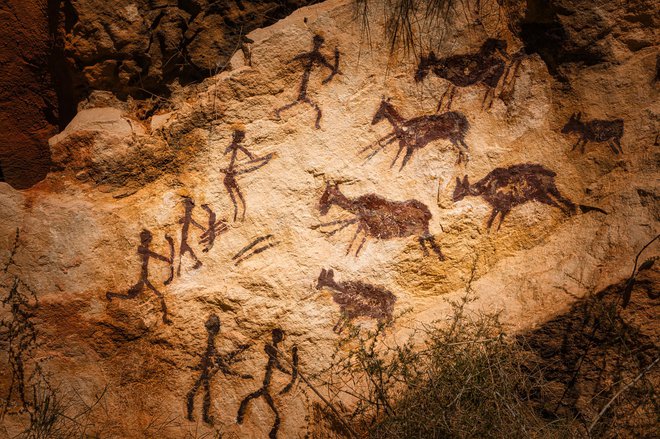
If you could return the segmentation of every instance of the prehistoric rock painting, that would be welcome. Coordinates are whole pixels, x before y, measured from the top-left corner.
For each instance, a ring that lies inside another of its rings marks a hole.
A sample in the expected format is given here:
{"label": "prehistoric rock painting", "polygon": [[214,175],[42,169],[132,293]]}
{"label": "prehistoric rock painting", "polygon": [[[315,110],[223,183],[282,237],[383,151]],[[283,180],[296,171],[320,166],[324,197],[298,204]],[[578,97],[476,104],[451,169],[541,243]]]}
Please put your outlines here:
{"label": "prehistoric rock painting", "polygon": [[167,308],[163,294],[149,281],[149,262],[151,258],[168,263],[170,267],[170,276],[164,281],[164,285],[168,285],[172,281],[174,274],[174,243],[172,239],[169,235],[164,235],[169,245],[170,253],[170,257],[163,256],[151,250],[150,248],[153,238],[152,233],[148,230],[144,229],[140,234],[140,244],[136,252],[140,255],[141,261],[141,265],[140,278],[136,284],[130,288],[126,294],[107,292],[106,297],[110,302],[113,298],[126,299],[132,299],[136,297],[144,291],[145,286],[149,288],[159,299],[161,305],[162,319],[165,324],[170,324],[172,323],[168,316]]}
{"label": "prehistoric rock painting", "polygon": [[566,134],[576,132],[581,136],[571,150],[575,150],[580,145],[580,152],[584,154],[586,145],[589,141],[596,142],[607,142],[609,146],[615,154],[623,153],[620,141],[624,133],[624,122],[622,119],[606,120],[600,120],[596,119],[589,121],[581,121],[581,112],[571,114],[570,119],[562,129],[562,133]]}
{"label": "prehistoric rock painting", "polygon": [[[225,175],[223,183],[231,200],[234,207],[234,214],[233,218],[236,222],[238,214],[238,208],[237,197],[241,204],[243,211],[241,220],[245,220],[246,206],[245,200],[237,183],[236,176],[252,172],[266,165],[273,157],[272,153],[260,158],[252,155],[247,148],[241,144],[245,137],[245,132],[241,130],[234,130],[232,142],[225,151],[226,154],[231,152],[230,162],[228,167],[219,169]],[[246,168],[237,167],[236,162],[237,155],[239,151],[243,152],[250,160],[242,164],[242,166],[255,163],[256,165]]]}
{"label": "prehistoric rock painting", "polygon": [[237,424],[242,424],[249,404],[252,400],[263,398],[270,408],[275,417],[274,423],[269,435],[269,439],[276,439],[281,420],[276,406],[271,393],[271,381],[274,369],[291,376],[291,380],[279,393],[280,395],[289,392],[294,384],[298,376],[298,348],[294,345],[291,350],[292,360],[292,371],[287,370],[280,362],[278,345],[282,342],[285,333],[280,329],[272,329],[272,343],[267,343],[264,349],[268,359],[265,369],[264,377],[262,387],[256,391],[249,394],[242,400],[238,410],[237,419]]}
{"label": "prehistoric rock painting", "polygon": [[[505,82],[511,66],[514,66],[513,79],[516,76],[522,54],[518,53],[511,58],[506,51],[507,41],[489,38],[482,45],[479,51],[475,53],[458,55],[441,58],[437,58],[434,52],[430,52],[428,56],[422,56],[415,75],[415,82],[422,81],[430,71],[442,78],[448,80],[451,84],[442,96],[438,105],[438,111],[442,108],[444,99],[448,94],[447,111],[450,107],[457,87],[466,87],[478,84],[486,84],[487,90],[482,102],[483,107],[489,98],[488,107],[492,106],[495,88],[504,75],[503,83]],[[513,60],[507,68],[507,59]]]}
{"label": "prehistoric rock painting", "polygon": [[322,269],[317,282],[316,288],[321,289],[324,287],[331,289],[333,301],[340,306],[341,317],[333,328],[333,331],[340,333],[345,325],[349,322],[358,317],[367,317],[375,319],[381,322],[391,320],[394,304],[397,299],[395,295],[389,291],[380,287],[358,281],[338,282],[334,280],[334,273],[332,269],[328,270]]}
{"label": "prehistoric rock painting", "polygon": [[192,269],[197,269],[202,266],[202,262],[198,258],[191,247],[188,242],[189,234],[189,230],[191,225],[199,229],[203,232],[200,238],[199,244],[206,244],[202,251],[207,252],[213,247],[217,234],[229,229],[224,221],[216,221],[216,214],[205,204],[201,206],[208,214],[208,225],[206,228],[192,218],[192,213],[195,206],[194,201],[189,197],[183,197],[184,212],[184,216],[180,218],[178,222],[182,225],[181,232],[181,240],[179,252],[179,263],[177,269],[177,275],[180,275],[181,269],[181,261],[184,254],[188,253],[195,262]]}
{"label": "prehistoric rock painting", "polygon": [[279,242],[272,240],[274,235],[270,234],[255,239],[249,244],[244,247],[232,257],[235,266],[238,266],[239,264],[255,255],[263,252],[279,244]]}
{"label": "prehistoric rock painting", "polygon": [[574,214],[578,208],[583,212],[596,211],[606,214],[602,209],[583,205],[576,205],[570,200],[562,196],[556,185],[555,180],[556,173],[538,164],[518,164],[505,168],[496,168],[479,181],[471,185],[466,174],[462,182],[457,176],[455,189],[452,197],[454,202],[460,201],[466,196],[481,196],[493,209],[487,223],[487,228],[490,229],[495,218],[500,214],[499,230],[507,214],[516,206],[533,201],[537,201],[561,209],[565,214],[570,215]]}
{"label": "prehistoric rock painting", "polygon": [[328,68],[331,71],[328,77],[323,80],[321,84],[325,84],[333,79],[335,75],[339,73],[339,50],[335,47],[334,58],[334,66],[330,64],[324,55],[319,50],[324,42],[324,38],[318,34],[313,37],[313,47],[311,51],[302,53],[294,57],[291,61],[300,61],[303,68],[303,74],[300,85],[298,96],[296,100],[277,109],[276,116],[280,118],[281,112],[301,103],[306,103],[312,107],[316,112],[315,128],[320,130],[320,121],[322,116],[322,112],[318,105],[307,96],[307,91],[309,83],[311,72],[315,65]]}
{"label": "prehistoric rock painting", "polygon": [[203,387],[203,402],[202,411],[203,421],[209,424],[213,424],[213,417],[209,415],[209,410],[211,402],[211,396],[210,381],[218,371],[222,372],[225,376],[234,376],[246,379],[252,379],[251,375],[237,373],[230,368],[232,364],[240,360],[240,354],[247,350],[250,345],[240,345],[236,350],[232,351],[225,355],[220,355],[217,351],[215,344],[215,339],[220,331],[221,325],[220,320],[217,315],[211,314],[205,324],[207,333],[207,346],[200,362],[194,369],[201,371],[199,377],[195,382],[186,397],[187,411],[187,419],[193,422],[194,399],[200,388]]}
{"label": "prehistoric rock painting", "polygon": [[419,242],[425,256],[428,256],[427,242],[440,260],[445,260],[443,255],[433,236],[429,231],[429,222],[432,216],[427,206],[416,200],[408,200],[400,202],[387,200],[375,194],[364,195],[356,198],[349,198],[342,194],[337,183],[327,183],[326,188],[320,200],[319,209],[321,215],[327,214],[330,208],[335,205],[348,212],[354,214],[354,218],[329,222],[312,227],[314,229],[331,226],[340,226],[335,229],[326,233],[330,236],[353,224],[359,224],[345,254],[349,254],[355,240],[361,231],[365,234],[355,253],[356,258],[368,237],[385,240],[413,236],[418,236]]}
{"label": "prehistoric rock painting", "polygon": [[402,151],[405,147],[406,153],[402,161],[400,171],[406,165],[415,150],[423,148],[430,142],[440,139],[449,139],[452,144],[459,151],[458,164],[463,160],[468,161],[468,146],[465,142],[464,138],[470,126],[465,116],[458,112],[448,112],[438,115],[427,115],[406,119],[401,116],[388,99],[383,98],[379,107],[372,121],[372,126],[385,119],[393,126],[394,130],[374,143],[364,148],[361,152],[364,152],[375,147],[374,151],[366,158],[369,160],[388,145],[397,140],[399,141],[399,149],[390,167],[394,166]]}
{"label": "prehistoric rock painting", "polygon": [[[26,378],[25,373],[25,367],[32,352],[37,345],[37,332],[33,320],[39,305],[36,295],[16,277],[15,277],[7,295],[1,301],[2,305],[9,307],[8,317],[0,322],[0,344],[7,355],[9,367],[6,372],[10,372],[9,387],[5,399],[5,406],[0,414],[0,418],[6,413],[16,393],[22,408],[26,409],[28,405],[25,393]],[[27,289],[31,294],[33,300],[21,292],[19,287]]]}

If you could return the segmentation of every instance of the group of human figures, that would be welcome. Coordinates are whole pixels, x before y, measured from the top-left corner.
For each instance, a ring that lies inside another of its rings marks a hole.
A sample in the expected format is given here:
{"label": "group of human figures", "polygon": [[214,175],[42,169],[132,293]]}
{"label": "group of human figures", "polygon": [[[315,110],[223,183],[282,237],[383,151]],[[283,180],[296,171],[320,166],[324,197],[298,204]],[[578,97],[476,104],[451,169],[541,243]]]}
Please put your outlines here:
{"label": "group of human figures", "polygon": [[[195,368],[201,372],[186,397],[187,420],[194,421],[193,415],[195,398],[201,387],[203,391],[202,419],[205,423],[212,424],[214,419],[209,413],[211,402],[211,380],[219,370],[226,376],[235,376],[244,379],[252,379],[252,375],[236,372],[230,367],[235,363],[241,360],[241,354],[248,349],[250,345],[242,345],[226,354],[222,355],[218,351],[215,344],[215,339],[220,332],[221,326],[220,320],[217,315],[211,314],[206,321],[205,326],[207,333],[207,346],[201,360]],[[298,377],[298,348],[294,345],[291,349],[291,369],[287,369],[281,362],[281,352],[279,347],[284,338],[284,333],[279,327],[271,330],[271,342],[265,344],[264,351],[267,357],[262,385],[259,389],[246,395],[241,402],[237,412],[236,423],[242,424],[252,401],[262,398],[274,414],[274,422],[268,438],[275,439],[280,425],[281,419],[273,397],[272,382],[273,375],[276,370],[291,377],[288,384],[278,392],[279,396],[288,393],[292,388]]]}

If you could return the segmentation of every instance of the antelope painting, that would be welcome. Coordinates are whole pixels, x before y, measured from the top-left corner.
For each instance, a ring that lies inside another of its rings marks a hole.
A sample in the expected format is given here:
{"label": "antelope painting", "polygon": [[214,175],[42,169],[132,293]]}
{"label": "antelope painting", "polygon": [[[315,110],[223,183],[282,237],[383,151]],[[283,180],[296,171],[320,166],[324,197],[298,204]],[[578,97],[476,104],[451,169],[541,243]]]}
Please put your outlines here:
{"label": "antelope painting", "polygon": [[352,320],[358,317],[367,317],[375,319],[382,322],[391,320],[394,304],[397,299],[395,295],[388,290],[369,284],[358,281],[339,282],[334,280],[334,273],[332,269],[328,270],[322,269],[317,282],[316,289],[327,288],[331,290],[333,299],[340,307],[341,317],[334,327],[333,331],[340,333],[345,325]]}
{"label": "antelope painting", "polygon": [[[457,55],[441,58],[437,58],[434,52],[430,52],[428,56],[422,56],[415,74],[415,81],[420,82],[432,71],[435,75],[444,79],[451,83],[441,98],[438,105],[438,111],[442,108],[444,99],[448,95],[447,109],[450,108],[457,87],[468,87],[477,84],[482,84],[486,86],[487,90],[482,102],[482,108],[488,100],[488,109],[493,104],[494,92],[501,78],[505,82],[510,68],[514,66],[514,79],[520,64],[521,53],[510,57],[506,51],[507,41],[489,38],[483,43],[478,52],[474,53]],[[507,60],[511,59],[511,64],[507,67]]]}
{"label": "antelope painting", "polygon": [[372,120],[372,126],[385,119],[391,124],[394,130],[374,143],[365,148],[361,152],[375,148],[366,159],[369,160],[388,145],[398,140],[399,148],[391,166],[395,165],[403,149],[407,149],[400,166],[400,171],[406,165],[415,150],[423,148],[431,142],[440,139],[448,139],[459,152],[458,163],[468,160],[468,147],[464,139],[470,126],[465,116],[458,112],[448,112],[438,115],[425,115],[407,119],[402,116],[387,99],[383,98],[379,107]]}
{"label": "antelope painting", "polygon": [[470,186],[467,175],[461,181],[457,176],[455,189],[452,197],[454,202],[458,202],[466,196],[480,196],[493,208],[486,225],[489,230],[498,214],[500,215],[499,229],[507,214],[515,207],[528,202],[535,201],[559,208],[567,215],[574,215],[578,209],[582,212],[596,211],[606,214],[602,209],[583,205],[576,205],[570,200],[562,196],[555,183],[555,172],[537,164],[519,164],[504,168],[495,168],[483,178]]}
{"label": "antelope painting", "polygon": [[606,120],[600,120],[596,119],[589,121],[582,121],[580,112],[573,114],[563,128],[561,133],[566,134],[576,132],[581,136],[571,150],[575,150],[580,145],[580,152],[584,154],[586,145],[589,141],[596,142],[607,142],[609,146],[615,154],[623,153],[621,145],[621,139],[624,133],[624,122],[622,119]]}
{"label": "antelope painting", "polygon": [[327,183],[326,188],[320,200],[319,211],[321,215],[326,215],[333,205],[353,214],[354,218],[329,222],[312,227],[314,229],[332,226],[339,226],[335,229],[325,233],[331,236],[343,229],[353,224],[357,224],[357,228],[347,249],[348,255],[356,239],[360,233],[364,233],[362,239],[354,255],[357,257],[368,237],[386,240],[413,236],[417,236],[424,255],[428,257],[427,243],[440,260],[445,260],[443,255],[433,236],[429,231],[429,222],[432,216],[427,206],[417,200],[391,201],[374,194],[365,195],[355,198],[350,198],[341,193],[338,183]]}

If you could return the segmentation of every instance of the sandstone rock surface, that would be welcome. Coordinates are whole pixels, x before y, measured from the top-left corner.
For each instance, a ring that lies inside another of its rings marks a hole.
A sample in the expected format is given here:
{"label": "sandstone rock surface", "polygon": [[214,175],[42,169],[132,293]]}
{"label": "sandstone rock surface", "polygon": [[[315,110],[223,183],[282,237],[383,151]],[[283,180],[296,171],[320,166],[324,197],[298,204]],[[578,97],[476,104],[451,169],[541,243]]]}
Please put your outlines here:
{"label": "sandstone rock surface", "polygon": [[[376,322],[363,307],[390,306],[376,298],[395,294],[394,314],[409,310],[395,332],[404,335],[410,326],[444,319],[449,307],[446,300],[462,296],[468,283],[475,295],[474,309],[498,310],[511,330],[528,329],[569,308],[574,301],[626,278],[637,251],[660,231],[657,133],[660,110],[657,86],[654,82],[656,47],[622,48],[616,63],[570,72],[571,91],[562,89],[539,55],[523,56],[514,80],[484,109],[484,85],[457,89],[451,108],[469,122],[463,136],[470,160],[457,163],[461,144],[452,144],[448,130],[432,125],[444,135],[414,150],[402,168],[407,145],[419,144],[449,83],[435,74],[415,82],[416,60],[400,55],[393,57],[383,45],[383,18],[373,11],[371,48],[362,37],[350,0],[333,0],[300,9],[274,25],[251,32],[251,58],[238,51],[231,60],[232,69],[178,91],[165,110],[145,119],[134,106],[101,99],[90,103],[50,145],[57,169],[36,187],[22,193],[0,182],[0,261],[6,261],[3,283],[9,287],[15,277],[37,294],[39,306],[35,319],[40,341],[31,354],[48,380],[90,402],[103,395],[104,415],[95,417],[94,428],[103,437],[178,437],[216,430],[232,437],[268,437],[275,416],[264,398],[251,401],[240,424],[236,422],[241,400],[262,387],[273,343],[289,362],[296,346],[300,371],[310,376],[324,368],[333,352],[340,306],[330,290],[316,286],[323,269],[332,270],[348,296],[376,297],[354,307],[364,311],[353,323],[370,327]],[[476,52],[491,33],[499,32],[511,55],[523,46],[497,19],[472,28],[458,13],[444,38],[429,36],[428,47],[441,56]],[[301,381],[281,395],[292,377],[277,372],[268,384],[281,420],[278,437],[304,437],[314,393]],[[584,119],[624,119],[623,154],[614,154],[605,142],[589,142],[584,153],[571,149],[579,136],[560,132],[572,114],[581,111]],[[240,349],[228,367],[241,376],[217,373],[210,381],[209,425],[203,418],[204,360]],[[495,180],[481,193],[477,182],[498,168],[507,169],[523,164],[532,177]],[[317,48],[328,64],[314,65],[307,77],[299,57]],[[133,4],[112,8],[128,23],[143,26]],[[108,28],[108,51],[131,27]],[[453,195],[466,177],[472,188],[462,200]],[[11,435],[20,429],[21,413],[2,432]],[[501,206],[510,207],[488,228],[487,219]],[[189,395],[197,389],[192,421],[187,419]],[[374,118],[385,107],[395,109],[391,121]],[[143,43],[129,41],[126,54],[146,50]],[[91,72],[103,68],[98,54],[90,57]],[[510,204],[489,204],[487,195],[495,193]],[[283,330],[284,340],[277,344],[274,328]],[[134,75],[128,61],[118,71]],[[178,18],[163,16],[162,27]],[[424,124],[409,122],[427,115]],[[545,193],[552,201],[538,202]]]}

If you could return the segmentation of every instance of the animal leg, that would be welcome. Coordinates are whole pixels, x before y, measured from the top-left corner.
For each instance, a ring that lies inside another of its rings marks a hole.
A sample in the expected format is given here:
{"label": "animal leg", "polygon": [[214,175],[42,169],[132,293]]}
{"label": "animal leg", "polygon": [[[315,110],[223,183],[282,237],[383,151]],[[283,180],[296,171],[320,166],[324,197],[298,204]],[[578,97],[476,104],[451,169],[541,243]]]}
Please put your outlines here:
{"label": "animal leg", "polygon": [[616,154],[619,154],[619,152],[617,148],[613,143],[612,141],[607,141],[608,145],[612,151]]}
{"label": "animal leg", "polygon": [[579,138],[578,140],[573,146],[571,150],[572,151],[574,151],[582,141],[582,138]]}
{"label": "animal leg", "polygon": [[367,235],[366,237],[366,233],[364,237],[363,237],[361,242],[356,251],[355,256],[357,257],[359,254],[362,248],[366,241]]}
{"label": "animal leg", "polygon": [[439,112],[443,105],[443,104],[445,97],[449,91],[452,87],[452,85],[449,85],[443,94],[440,99],[437,107],[436,112]]}
{"label": "animal leg", "polygon": [[[381,151],[390,144],[394,142],[397,138],[396,135],[392,135],[394,136],[385,143],[386,144],[380,144],[379,142],[379,148],[378,148],[370,154],[369,154],[365,160],[365,162],[369,160],[373,157],[379,152]],[[380,140],[384,140],[384,138]]]}
{"label": "animal leg", "polygon": [[582,139],[581,149],[580,150],[583,155],[585,152],[585,148],[588,142],[588,140],[586,139]]}
{"label": "animal leg", "polygon": [[499,211],[499,210],[495,208],[494,207],[488,220],[487,223],[487,228],[490,232],[490,229],[495,218],[498,215]]}
{"label": "animal leg", "polygon": [[422,236],[421,235],[418,239],[419,243],[425,257],[429,256],[429,253],[426,247],[425,241],[427,240]]}
{"label": "animal leg", "polygon": [[506,215],[511,211],[509,210],[502,210],[500,213],[500,219],[497,230],[499,231],[504,220]]}
{"label": "animal leg", "polygon": [[[441,251],[440,247],[437,244],[435,240],[434,236],[429,233],[419,239],[423,239],[424,241],[428,241],[429,244],[431,248],[441,261],[445,260],[445,257]],[[424,245],[425,256],[428,255]]]}
{"label": "animal leg", "polygon": [[622,145],[621,147],[620,139],[618,138],[614,138],[613,141],[618,148],[619,152],[623,154]]}
{"label": "animal leg", "polygon": [[[487,110],[491,108],[494,100],[494,91],[492,88],[488,87],[481,104],[481,108]],[[485,107],[485,103],[487,102],[488,97],[492,98],[488,101],[489,103],[487,107]]]}
{"label": "animal leg", "polygon": [[456,87],[452,85],[451,88],[451,90],[448,102],[446,109],[448,112],[451,108],[451,107],[455,93],[456,93]]}
{"label": "animal leg", "polygon": [[562,209],[566,214],[571,215],[576,211],[576,207],[574,203],[570,200],[562,196],[558,189],[554,186],[548,188],[548,193],[558,201],[566,207],[566,209]]}
{"label": "animal leg", "polygon": [[347,249],[346,254],[347,255],[349,254],[352,246],[356,238],[362,229],[362,224],[360,224],[357,228],[351,240]]}
{"label": "animal leg", "polygon": [[405,166],[409,160],[412,155],[414,150],[412,147],[408,147],[405,155],[402,161],[401,167],[400,167],[399,171],[401,171]]}
{"label": "animal leg", "polygon": [[390,166],[390,168],[392,168],[398,159],[400,155],[400,154],[406,145],[404,141],[400,139],[399,148],[395,157]]}
{"label": "animal leg", "polygon": [[346,315],[343,312],[341,316],[333,328],[333,332],[337,333],[337,334],[341,333],[344,327],[348,320]]}

